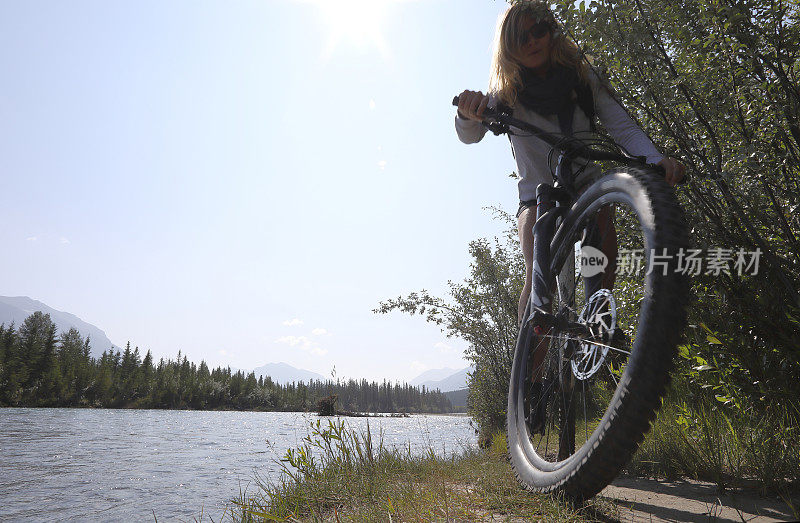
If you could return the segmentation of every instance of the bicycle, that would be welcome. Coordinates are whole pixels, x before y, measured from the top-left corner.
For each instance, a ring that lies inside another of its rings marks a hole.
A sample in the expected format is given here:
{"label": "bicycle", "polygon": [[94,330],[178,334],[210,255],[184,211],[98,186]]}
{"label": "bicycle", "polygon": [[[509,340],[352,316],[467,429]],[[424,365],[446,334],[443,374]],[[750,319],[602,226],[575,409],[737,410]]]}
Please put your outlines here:
{"label": "bicycle", "polygon": [[[673,190],[664,182],[662,168],[647,164],[643,158],[623,154],[610,138],[581,139],[550,133],[511,116],[509,109],[484,111],[484,124],[495,134],[526,132],[551,144],[550,160],[553,184],[540,184],[537,189],[532,290],[516,342],[509,385],[506,421],[508,453],[516,476],[523,487],[537,492],[561,492],[576,501],[591,498],[611,482],[630,459],[648,431],[666,391],[679,339],[685,327],[690,280],[679,269],[679,256],[688,246],[687,224]],[[620,165],[593,178],[587,166],[590,161],[611,161]],[[629,262],[639,253],[638,268],[620,270],[619,253],[627,254]],[[602,247],[616,243],[617,256],[604,261]],[[590,263],[592,258],[607,270],[600,273]],[[559,154],[554,171],[551,161],[556,150]],[[581,264],[575,262],[579,248]]]}

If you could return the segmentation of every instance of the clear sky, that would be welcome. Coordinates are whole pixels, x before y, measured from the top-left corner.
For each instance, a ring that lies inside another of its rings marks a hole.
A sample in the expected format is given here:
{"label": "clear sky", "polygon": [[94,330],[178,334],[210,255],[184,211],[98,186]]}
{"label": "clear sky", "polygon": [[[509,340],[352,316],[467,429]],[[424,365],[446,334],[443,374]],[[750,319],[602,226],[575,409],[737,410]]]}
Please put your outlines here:
{"label": "clear sky", "polygon": [[26,295],[99,326],[117,345],[132,344],[159,357],[174,357],[180,348],[191,360],[248,369],[278,360],[328,376],[334,364],[340,377],[406,380],[429,368],[466,366],[463,341],[448,338],[418,317],[372,314],[380,300],[423,288],[443,296],[448,279],[462,280],[469,270],[468,241],[497,234],[503,227],[483,208],[492,204],[514,212],[518,201],[508,140],[490,135],[479,145],[461,145],[454,132],[452,97],[466,88],[485,89],[495,22],[506,3],[498,0],[464,0],[38,1],[0,2],[0,210],[0,295]]}

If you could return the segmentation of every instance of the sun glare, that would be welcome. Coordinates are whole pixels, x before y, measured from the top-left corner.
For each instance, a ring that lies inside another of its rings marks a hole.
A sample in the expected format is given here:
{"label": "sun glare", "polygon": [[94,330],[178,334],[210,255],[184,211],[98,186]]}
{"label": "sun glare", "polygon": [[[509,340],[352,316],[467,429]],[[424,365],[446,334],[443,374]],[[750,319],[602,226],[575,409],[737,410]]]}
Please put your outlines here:
{"label": "sun glare", "polygon": [[369,48],[376,48],[384,55],[387,50],[383,34],[383,25],[386,19],[389,6],[398,0],[311,0],[317,7],[323,23],[329,27],[328,41],[325,51],[325,56],[330,56],[340,44],[348,43],[362,49]]}

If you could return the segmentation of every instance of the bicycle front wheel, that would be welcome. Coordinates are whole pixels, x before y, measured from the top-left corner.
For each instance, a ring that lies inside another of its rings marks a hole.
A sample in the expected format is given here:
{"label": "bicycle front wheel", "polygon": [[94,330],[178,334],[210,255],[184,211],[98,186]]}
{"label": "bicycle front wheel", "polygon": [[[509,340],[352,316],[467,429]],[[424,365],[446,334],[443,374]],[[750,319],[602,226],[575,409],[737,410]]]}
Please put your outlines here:
{"label": "bicycle front wheel", "polygon": [[575,499],[588,499],[604,488],[628,461],[646,433],[665,392],[674,355],[686,323],[689,279],[678,271],[678,254],[689,245],[685,219],[671,188],[651,170],[620,168],[608,173],[588,187],[565,216],[551,243],[552,274],[558,274],[558,284],[553,299],[554,326],[542,336],[533,335],[531,323],[522,326],[517,342],[509,389],[507,419],[507,442],[512,465],[520,483],[528,489],[545,492],[560,491]]}

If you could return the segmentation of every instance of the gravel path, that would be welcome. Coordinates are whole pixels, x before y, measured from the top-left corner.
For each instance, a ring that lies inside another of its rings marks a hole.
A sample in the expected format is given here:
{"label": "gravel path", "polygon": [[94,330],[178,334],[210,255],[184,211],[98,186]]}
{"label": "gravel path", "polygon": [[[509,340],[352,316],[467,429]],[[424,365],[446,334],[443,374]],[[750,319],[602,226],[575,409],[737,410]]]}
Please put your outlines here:
{"label": "gravel path", "polygon": [[[729,522],[797,521],[790,507],[778,497],[760,497],[757,493],[750,491],[728,492],[721,495],[714,484],[689,480],[673,481],[662,481],[626,476],[619,478],[601,492],[600,496],[616,501],[619,505],[619,516],[622,521],[643,522]],[[800,504],[797,499],[794,504],[796,511]]]}

